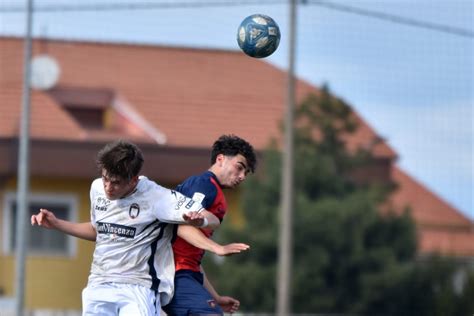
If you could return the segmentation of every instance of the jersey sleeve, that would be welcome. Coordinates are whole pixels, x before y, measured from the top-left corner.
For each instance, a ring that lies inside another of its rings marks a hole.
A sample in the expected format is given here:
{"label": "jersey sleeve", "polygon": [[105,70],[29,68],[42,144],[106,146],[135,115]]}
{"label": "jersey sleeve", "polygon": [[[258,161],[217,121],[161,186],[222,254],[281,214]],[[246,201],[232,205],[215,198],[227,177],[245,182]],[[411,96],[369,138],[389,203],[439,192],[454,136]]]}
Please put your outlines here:
{"label": "jersey sleeve", "polygon": [[200,202],[198,202],[191,199],[185,196],[179,192],[162,187],[157,185],[157,196],[154,205],[154,214],[156,218],[163,222],[180,224],[185,222],[182,215],[192,211],[200,212],[203,208]]}
{"label": "jersey sleeve", "polygon": [[186,196],[190,197],[194,200],[201,203],[205,209],[210,209],[212,205],[213,205],[217,195],[217,189],[213,183],[208,179],[199,179],[199,180],[177,186],[177,190]]}

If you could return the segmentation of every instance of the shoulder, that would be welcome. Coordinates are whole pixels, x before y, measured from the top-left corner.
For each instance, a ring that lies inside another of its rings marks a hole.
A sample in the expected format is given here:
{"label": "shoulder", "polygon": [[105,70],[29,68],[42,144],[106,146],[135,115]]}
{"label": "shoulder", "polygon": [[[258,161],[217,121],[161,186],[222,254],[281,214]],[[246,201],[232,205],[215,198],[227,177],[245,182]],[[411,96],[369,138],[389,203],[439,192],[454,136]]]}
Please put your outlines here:
{"label": "shoulder", "polygon": [[158,185],[157,183],[149,179],[145,176],[139,176],[139,180],[137,184],[137,189],[141,191],[145,191]]}
{"label": "shoulder", "polygon": [[97,192],[103,190],[103,183],[101,178],[94,179],[91,185],[91,191]]}
{"label": "shoulder", "polygon": [[182,185],[186,186],[187,185],[199,186],[206,187],[215,187],[215,186],[212,180],[213,178],[213,174],[209,171],[207,171],[203,173],[198,175],[192,176],[183,181]]}
{"label": "shoulder", "polygon": [[205,172],[198,175],[192,176],[188,178],[180,184],[177,188],[177,190],[184,194],[188,196],[192,196],[196,192],[200,192],[204,194],[214,194],[217,192],[217,188],[215,184],[212,180],[212,172]]}
{"label": "shoulder", "polygon": [[190,177],[177,187],[177,191],[190,198],[196,201],[201,203],[204,208],[209,209],[215,202],[220,190],[217,184],[213,179],[214,176],[212,172],[207,171],[199,175]]}
{"label": "shoulder", "polygon": [[139,176],[139,181],[136,188],[137,188],[137,192],[141,194],[152,195],[157,195],[162,194],[166,191],[170,191],[169,190],[163,187],[154,181],[149,179],[145,176]]}
{"label": "shoulder", "polygon": [[153,205],[159,207],[164,205],[167,206],[171,203],[172,204],[183,198],[183,195],[174,190],[165,187],[160,185],[154,181],[147,178],[148,177],[141,176],[139,182],[137,186],[137,190],[135,194],[135,198],[143,199],[149,201]]}

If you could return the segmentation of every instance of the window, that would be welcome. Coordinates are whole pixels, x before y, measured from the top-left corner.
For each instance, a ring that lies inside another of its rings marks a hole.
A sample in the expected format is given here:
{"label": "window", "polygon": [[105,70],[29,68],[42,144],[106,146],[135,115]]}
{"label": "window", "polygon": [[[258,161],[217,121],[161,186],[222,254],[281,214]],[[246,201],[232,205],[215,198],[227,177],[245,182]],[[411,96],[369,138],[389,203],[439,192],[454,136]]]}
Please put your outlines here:
{"label": "window", "polygon": [[[72,256],[76,253],[74,237],[69,236],[56,230],[51,230],[36,226],[32,227],[30,225],[29,229],[28,248],[27,247],[28,254],[55,255],[61,255]],[[39,212],[39,208],[45,208],[53,211],[58,218],[72,221],[76,221],[77,215],[77,199],[70,195],[31,194],[29,199],[28,212],[28,224],[30,216]],[[16,242],[17,202],[15,193],[7,193],[4,200],[3,239],[3,246],[5,254],[14,254],[16,246]]]}
{"label": "window", "polygon": [[99,109],[89,108],[82,108],[79,106],[76,107],[72,106],[64,106],[68,113],[72,115],[72,116],[77,122],[79,124],[84,128],[89,129],[95,129],[97,130],[104,129],[105,117],[104,119],[105,114],[105,110],[100,108]]}
{"label": "window", "polygon": [[63,87],[59,86],[47,91],[67,112],[82,128],[92,130],[102,130],[107,129],[106,122],[107,113],[113,102],[115,93],[111,89],[72,87]]}

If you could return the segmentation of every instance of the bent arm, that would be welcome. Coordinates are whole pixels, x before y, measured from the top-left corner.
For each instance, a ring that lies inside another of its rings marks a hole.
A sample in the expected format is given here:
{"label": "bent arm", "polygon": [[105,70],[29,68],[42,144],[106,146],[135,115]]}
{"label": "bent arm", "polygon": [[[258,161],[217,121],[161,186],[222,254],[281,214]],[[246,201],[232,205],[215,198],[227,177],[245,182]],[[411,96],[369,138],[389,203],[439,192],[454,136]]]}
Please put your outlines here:
{"label": "bent arm", "polygon": [[55,216],[54,213],[46,209],[40,209],[39,213],[31,216],[31,223],[33,226],[36,225],[49,229],[55,229],[64,233],[83,239],[92,241],[96,241],[96,231],[91,222],[77,223],[72,222],[60,219]]}
{"label": "bent arm", "polygon": [[221,245],[215,242],[211,239],[205,236],[203,232],[199,229],[195,227],[188,225],[179,225],[177,235],[192,245],[201,249],[212,252],[220,256],[232,255],[249,249],[248,245],[241,243],[233,243],[225,245]]}
{"label": "bent arm", "polygon": [[212,285],[209,281],[201,265],[201,271],[203,274],[204,282],[204,286],[215,300],[220,306],[224,312],[229,313],[234,313],[238,310],[240,306],[240,302],[236,299],[232,297],[219,295]]}
{"label": "bent arm", "polygon": [[56,229],[62,232],[70,235],[75,237],[91,241],[96,241],[97,234],[95,229],[92,225],[91,222],[75,223],[68,221],[63,220],[59,220],[58,225]]}
{"label": "bent arm", "polygon": [[[184,220],[184,224],[195,226],[202,228],[206,228],[214,230],[220,226],[220,221],[214,214],[204,209],[200,209],[202,210],[189,212],[182,215]],[[182,222],[178,224],[183,224]]]}
{"label": "bent arm", "polygon": [[164,222],[175,224],[186,224],[203,228],[216,229],[220,224],[220,220],[213,214],[202,207],[201,203],[195,201],[174,190],[170,190],[160,186],[155,183],[157,189],[155,198],[156,202],[154,206],[156,218]]}
{"label": "bent arm", "polygon": [[201,267],[201,271],[203,275],[203,284],[204,286],[215,300],[218,301],[220,297],[220,296],[209,281],[204,270],[202,266]]}
{"label": "bent arm", "polygon": [[206,219],[207,220],[207,224],[206,228],[212,229],[213,230],[217,229],[220,225],[220,220],[212,213],[204,209],[199,213],[202,213]]}

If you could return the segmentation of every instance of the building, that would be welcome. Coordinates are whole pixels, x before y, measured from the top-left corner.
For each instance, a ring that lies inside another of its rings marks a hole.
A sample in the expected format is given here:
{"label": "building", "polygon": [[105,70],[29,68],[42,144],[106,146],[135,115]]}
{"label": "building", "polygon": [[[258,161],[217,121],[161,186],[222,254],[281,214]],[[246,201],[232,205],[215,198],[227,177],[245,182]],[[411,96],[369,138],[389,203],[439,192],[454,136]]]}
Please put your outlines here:
{"label": "building", "polygon": [[[248,139],[261,151],[272,137],[279,137],[278,123],[284,113],[286,76],[283,71],[263,61],[249,58],[239,52],[216,50],[102,43],[35,40],[32,55],[48,54],[56,59],[61,69],[60,80],[54,88],[47,90],[33,90],[31,96],[31,160],[30,208],[33,213],[40,207],[50,207],[63,217],[79,221],[89,221],[89,184],[98,174],[94,164],[95,153],[107,142],[119,138],[127,138],[137,143],[143,149],[146,160],[144,174],[167,186],[173,186],[191,174],[207,168],[210,144],[222,133],[234,133]],[[396,166],[396,153],[354,112],[360,124],[358,131],[348,141],[348,146],[370,148],[378,159],[368,175],[378,179],[389,179],[398,183],[400,188],[390,197],[390,203],[398,210],[410,205],[418,227],[420,252],[424,254],[434,252],[466,258],[474,257],[474,223]],[[15,264],[13,255],[16,199],[18,140],[21,113],[23,62],[23,39],[3,36],[0,40],[0,234],[0,295],[12,296]],[[28,308],[80,309],[80,291],[85,286],[89,270],[93,244],[67,237],[55,232],[32,229],[27,268],[26,301]],[[297,80],[296,95],[300,100],[310,92],[317,93],[317,88],[302,80]],[[237,191],[230,199],[232,208],[238,208]],[[54,284],[45,291],[45,283]]]}

